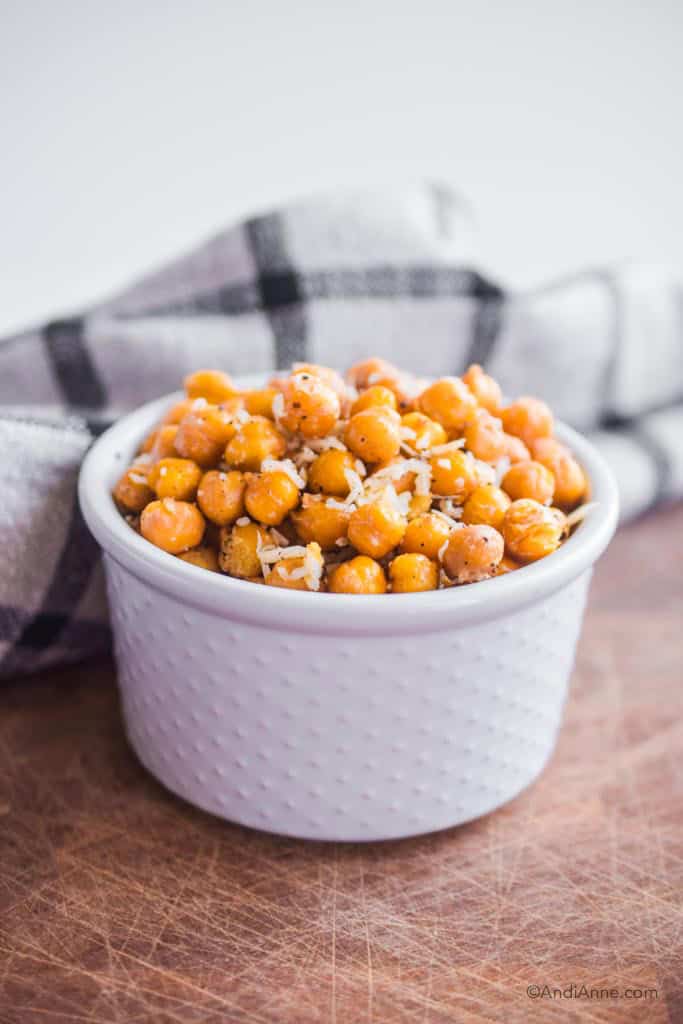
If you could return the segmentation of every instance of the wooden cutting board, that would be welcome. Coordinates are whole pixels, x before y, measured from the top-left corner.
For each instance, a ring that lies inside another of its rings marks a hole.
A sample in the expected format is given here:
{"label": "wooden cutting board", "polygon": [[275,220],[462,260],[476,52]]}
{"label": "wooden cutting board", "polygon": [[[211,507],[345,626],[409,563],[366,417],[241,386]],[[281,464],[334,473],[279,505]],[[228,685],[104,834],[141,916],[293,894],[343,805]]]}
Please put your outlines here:
{"label": "wooden cutting board", "polygon": [[[621,531],[597,572],[559,748],[541,781],[507,807],[478,822],[429,837],[374,845],[324,845],[273,838],[215,820],[169,795],[143,771],[125,743],[118,711],[113,667],[106,662],[13,683],[0,696],[0,1024],[63,1022],[306,1024],[541,1022],[683,1022],[683,507],[659,513]],[[528,985],[560,989],[565,995],[529,997]],[[657,997],[626,998],[627,988],[657,990]],[[583,996],[582,986],[620,993]]]}

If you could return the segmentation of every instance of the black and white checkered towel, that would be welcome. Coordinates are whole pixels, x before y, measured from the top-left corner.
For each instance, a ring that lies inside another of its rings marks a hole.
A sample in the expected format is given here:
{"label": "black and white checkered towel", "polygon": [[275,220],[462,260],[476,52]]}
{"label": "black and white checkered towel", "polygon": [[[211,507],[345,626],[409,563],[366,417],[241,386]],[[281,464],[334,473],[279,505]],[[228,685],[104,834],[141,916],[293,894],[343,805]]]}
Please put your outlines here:
{"label": "black and white checkered towel", "polygon": [[182,375],[200,366],[220,366],[233,374],[266,371],[303,359],[344,366],[373,353],[425,375],[460,373],[473,360],[487,366],[509,394],[531,393],[544,397],[562,418],[591,435],[611,463],[620,483],[624,518],[639,514],[664,498],[683,496],[683,289],[677,276],[659,271],[587,271],[528,294],[511,294],[467,265],[464,243],[466,219],[464,206],[448,188],[427,186],[324,196],[242,222],[82,316],[61,320],[0,342],[0,442],[4,456],[5,481],[0,502],[0,678],[75,659],[103,648],[108,640],[106,607],[97,549],[82,522],[74,499],[78,466],[94,434],[122,412],[177,387]]}

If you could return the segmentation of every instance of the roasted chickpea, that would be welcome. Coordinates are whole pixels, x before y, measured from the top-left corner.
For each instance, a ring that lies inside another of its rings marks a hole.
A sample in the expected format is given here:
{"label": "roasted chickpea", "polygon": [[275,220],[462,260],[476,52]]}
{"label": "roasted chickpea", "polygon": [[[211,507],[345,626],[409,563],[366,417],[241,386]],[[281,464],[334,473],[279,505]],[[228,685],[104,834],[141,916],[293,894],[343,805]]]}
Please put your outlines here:
{"label": "roasted chickpea", "polygon": [[268,546],[271,542],[270,535],[267,530],[252,522],[245,523],[239,522],[230,527],[226,526],[221,529],[220,538],[219,565],[223,572],[238,578],[258,577],[262,575],[261,564],[257,554],[259,546]]}
{"label": "roasted chickpea", "polygon": [[382,385],[374,385],[362,392],[352,405],[350,411],[351,415],[377,406],[390,408],[396,411],[397,405],[397,401],[394,392],[388,388]]}
{"label": "roasted chickpea", "polygon": [[282,412],[277,411],[277,421],[292,433],[298,432],[307,439],[323,437],[329,434],[336,424],[340,414],[340,402],[337,393],[319,377],[309,372],[298,372],[286,380],[282,398],[283,406]]}
{"label": "roasted chickpea", "polygon": [[278,526],[298,504],[300,499],[299,489],[290,476],[282,470],[270,470],[248,478],[244,499],[247,512],[254,519],[266,525]]}
{"label": "roasted chickpea", "polygon": [[203,475],[198,488],[197,501],[201,510],[208,520],[219,526],[226,526],[233,522],[244,514],[244,495],[246,487],[246,482],[242,473],[238,471],[225,472],[218,470],[210,470]]}
{"label": "roasted chickpea", "polygon": [[314,498],[308,495],[304,500],[302,507],[293,512],[291,517],[299,539],[305,543],[317,542],[323,551],[335,550],[338,541],[347,537],[349,514],[347,510],[327,505],[325,497]]}
{"label": "roasted chickpea", "polygon": [[383,359],[374,357],[356,364],[350,368],[347,375],[348,381],[360,391],[364,390],[375,384],[389,380],[398,380],[401,375],[399,369],[389,362]]}
{"label": "roasted chickpea", "polygon": [[148,476],[149,485],[153,488],[158,498],[173,498],[183,501],[194,501],[201,476],[201,469],[196,463],[189,459],[175,458],[171,457],[162,459],[155,463],[150,470]]}
{"label": "roasted chickpea", "polygon": [[151,501],[142,512],[140,522],[141,533],[147,540],[171,554],[177,554],[200,545],[204,533],[205,521],[197,506],[191,503],[170,498]]}
{"label": "roasted chickpea", "polygon": [[161,426],[154,433],[154,439],[149,452],[150,457],[153,463],[157,462],[164,458],[175,457],[179,454],[175,447],[175,441],[179,427],[175,424],[166,424]]}
{"label": "roasted chickpea", "polygon": [[192,409],[179,423],[174,445],[180,455],[194,461],[204,468],[210,467],[219,460],[228,441],[235,436],[239,423],[234,412],[215,405],[206,404]]}
{"label": "roasted chickpea", "polygon": [[189,399],[204,398],[208,403],[218,404],[234,396],[237,392],[230,376],[225,372],[218,370],[199,370],[184,378],[184,388]]}
{"label": "roasted chickpea", "polygon": [[385,594],[387,587],[385,574],[380,564],[372,558],[361,555],[339,565],[330,572],[328,587],[331,593],[344,593],[360,595]]}
{"label": "roasted chickpea", "polygon": [[446,377],[438,380],[423,391],[418,400],[419,409],[429,417],[442,425],[446,430],[460,435],[477,407],[476,399],[460,378],[454,377]]}
{"label": "roasted chickpea", "polygon": [[344,441],[352,452],[366,462],[372,463],[386,461],[399,453],[401,443],[400,426],[401,421],[398,413],[389,408],[376,406],[357,413],[349,419],[344,432]]}
{"label": "roasted chickpea", "polygon": [[570,510],[577,505],[586,494],[587,482],[583,470],[571,453],[563,444],[553,438],[541,438],[533,443],[533,454],[535,459],[542,464],[553,474],[555,481],[554,501],[557,505]]}
{"label": "roasted chickpea", "polygon": [[432,493],[438,496],[449,496],[459,503],[463,503],[479,483],[478,468],[475,460],[459,449],[453,449],[434,456],[429,459],[432,473]]}
{"label": "roasted chickpea", "polygon": [[461,584],[475,582],[489,577],[495,574],[498,566],[504,555],[504,545],[503,538],[497,530],[487,525],[466,525],[453,530],[441,560],[445,571],[450,578]]}
{"label": "roasted chickpea", "polygon": [[331,448],[322,452],[311,464],[308,471],[308,488],[314,492],[323,492],[329,495],[340,497],[347,497],[350,487],[345,474],[348,470],[355,471],[355,460],[351,452]]}
{"label": "roasted chickpea", "polygon": [[259,471],[263,460],[267,458],[279,459],[285,454],[286,448],[285,438],[275,425],[268,419],[261,417],[255,417],[242,425],[225,449],[225,459],[228,464],[242,470]]}
{"label": "roasted chickpea", "polygon": [[501,486],[513,501],[524,498],[532,499],[544,505],[550,504],[554,493],[555,483],[553,473],[540,463],[533,460],[528,460],[513,464],[504,475]]}
{"label": "roasted chickpea", "polygon": [[462,376],[463,381],[475,397],[480,406],[492,414],[498,416],[503,403],[501,390],[496,380],[485,372],[479,364],[472,364]]}
{"label": "roasted chickpea", "polygon": [[511,463],[514,463],[527,460],[531,458],[529,450],[522,440],[507,432],[504,436],[504,455],[508,458]]}
{"label": "roasted chickpea", "polygon": [[389,566],[392,593],[403,593],[427,591],[437,589],[439,572],[437,563],[424,555],[416,553],[402,553],[392,560]]}
{"label": "roasted chickpea", "polygon": [[356,549],[361,553],[377,559],[386,555],[401,542],[407,525],[405,520],[398,510],[388,501],[380,500],[359,506],[350,514],[348,529],[348,538]]}
{"label": "roasted chickpea", "polygon": [[535,561],[553,552],[559,545],[566,526],[566,520],[563,514],[557,509],[545,506],[532,499],[521,499],[513,502],[505,514],[502,531],[508,554],[516,560],[523,562]]}
{"label": "roasted chickpea", "polygon": [[422,413],[416,411],[408,413],[402,417],[401,424],[405,432],[412,432],[413,436],[408,436],[406,439],[409,446],[417,451],[422,452],[436,446],[446,443],[447,435],[442,425]]}
{"label": "roasted chickpea", "polygon": [[437,560],[439,552],[448,539],[453,528],[444,516],[431,512],[425,512],[409,522],[400,546],[402,552],[425,555],[428,559]]}
{"label": "roasted chickpea", "polygon": [[263,388],[263,389],[248,391],[243,395],[245,411],[251,415],[274,419],[273,406],[273,401],[275,397],[279,392],[274,388]]}
{"label": "roasted chickpea", "polygon": [[303,591],[317,591],[321,588],[322,574],[324,565],[320,547],[317,543],[313,542],[306,545],[306,556],[283,558],[273,565],[265,580],[266,585]]}
{"label": "roasted chickpea", "polygon": [[154,499],[155,495],[148,482],[148,474],[145,466],[133,464],[122,475],[114,488],[113,495],[115,501],[125,512],[138,513],[142,511],[148,503]]}
{"label": "roasted chickpea", "polygon": [[219,568],[217,552],[211,546],[204,545],[181,553],[177,557],[197,567],[211,571],[217,572]]}
{"label": "roasted chickpea", "polygon": [[471,525],[489,525],[500,531],[506,510],[511,504],[511,498],[498,486],[491,484],[486,484],[478,487],[470,494],[463,507],[462,522]]}
{"label": "roasted chickpea", "polygon": [[494,463],[504,456],[506,448],[505,436],[501,420],[493,416],[486,409],[479,409],[467,423],[464,433],[466,448],[474,454],[477,458],[489,463]]}
{"label": "roasted chickpea", "polygon": [[505,431],[519,438],[530,448],[536,440],[542,437],[552,436],[554,426],[553,415],[547,404],[538,399],[530,397],[522,397],[501,411],[501,415]]}

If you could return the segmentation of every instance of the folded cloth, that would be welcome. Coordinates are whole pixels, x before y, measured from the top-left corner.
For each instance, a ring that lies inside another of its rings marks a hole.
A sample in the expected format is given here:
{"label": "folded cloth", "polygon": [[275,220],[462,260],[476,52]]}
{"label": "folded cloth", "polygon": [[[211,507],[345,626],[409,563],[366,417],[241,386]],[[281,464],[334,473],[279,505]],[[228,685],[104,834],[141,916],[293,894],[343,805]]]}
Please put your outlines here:
{"label": "folded cloth", "polygon": [[533,393],[548,400],[560,418],[589,433],[611,462],[620,484],[624,518],[635,516],[665,498],[683,495],[683,291],[676,275],[659,271],[588,271],[530,293],[511,293],[466,263],[466,207],[454,192],[441,186],[419,185],[409,188],[327,195],[244,221],[81,316],[59,320],[0,342],[0,429],[8,481],[0,508],[0,541],[4,555],[0,583],[0,678],[76,659],[103,649],[108,641],[106,602],[96,546],[85,528],[74,497],[79,464],[94,435],[124,411],[178,387],[182,375],[201,366],[217,366],[234,374],[268,371],[302,359],[343,366],[375,353],[423,375],[459,374],[471,361],[486,365],[510,395]]}

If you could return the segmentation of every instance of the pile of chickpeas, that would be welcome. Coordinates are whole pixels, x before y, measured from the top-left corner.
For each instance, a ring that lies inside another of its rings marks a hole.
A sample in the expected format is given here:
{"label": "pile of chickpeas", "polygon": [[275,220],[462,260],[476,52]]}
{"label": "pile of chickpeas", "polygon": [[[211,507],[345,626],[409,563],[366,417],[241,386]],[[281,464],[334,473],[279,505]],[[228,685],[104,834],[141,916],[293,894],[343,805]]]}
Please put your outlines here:
{"label": "pile of chickpeas", "polygon": [[200,370],[185,379],[185,398],[172,407],[146,440],[113,491],[114,501],[133,528],[152,544],[194,566],[256,583],[292,589],[354,594],[407,593],[468,584],[513,571],[553,553],[580,519],[587,488],[585,473],[570,451],[553,436],[553,414],[544,402],[527,396],[505,405],[498,383],[475,364],[460,377],[447,377],[431,382],[421,380],[376,357],[353,366],[344,378],[332,368],[296,363],[287,376],[277,376],[262,389],[242,391],[220,370]]}

